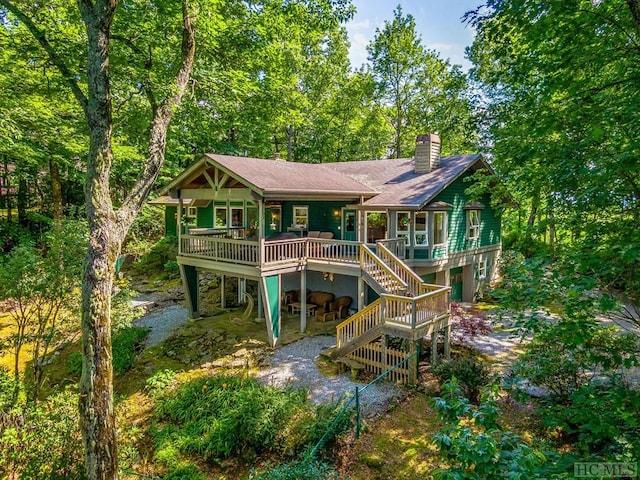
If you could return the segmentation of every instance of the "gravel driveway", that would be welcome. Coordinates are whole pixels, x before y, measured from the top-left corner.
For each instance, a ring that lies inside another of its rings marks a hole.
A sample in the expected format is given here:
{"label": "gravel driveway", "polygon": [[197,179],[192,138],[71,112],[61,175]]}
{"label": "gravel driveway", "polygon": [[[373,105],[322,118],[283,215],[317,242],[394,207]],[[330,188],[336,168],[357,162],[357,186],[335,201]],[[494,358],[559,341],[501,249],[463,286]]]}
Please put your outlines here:
{"label": "gravel driveway", "polygon": [[[271,365],[259,372],[257,379],[264,384],[280,387],[292,386],[308,388],[310,401],[317,403],[339,400],[344,394],[353,395],[357,385],[361,388],[366,384],[352,381],[350,373],[328,376],[320,372],[316,364],[317,359],[321,351],[336,344],[333,336],[317,336],[306,338],[278,348],[273,355],[266,361]],[[360,398],[363,414],[368,415],[384,412],[392,400],[403,395],[404,389],[386,381],[382,381],[370,386],[361,394]]]}

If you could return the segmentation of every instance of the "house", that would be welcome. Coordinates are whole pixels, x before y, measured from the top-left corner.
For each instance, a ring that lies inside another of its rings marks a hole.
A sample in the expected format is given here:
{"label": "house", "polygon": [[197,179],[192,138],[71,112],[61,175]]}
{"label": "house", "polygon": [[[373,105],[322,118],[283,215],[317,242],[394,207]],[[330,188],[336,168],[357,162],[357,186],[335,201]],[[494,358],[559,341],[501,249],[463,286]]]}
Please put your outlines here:
{"label": "house", "polygon": [[[481,155],[440,156],[440,138],[434,134],[417,136],[415,158],[317,164],[292,163],[277,159],[264,159],[208,154],[192,164],[160,192],[168,196],[153,201],[166,206],[167,231],[180,237],[178,259],[191,317],[198,317],[200,308],[198,273],[211,270],[225,277],[237,277],[242,291],[247,280],[259,282],[258,313],[265,318],[272,345],[280,338],[280,311],[285,292],[321,291],[354,298],[349,318],[338,326],[338,353],[349,356],[366,346],[391,336],[414,340],[443,331],[448,341],[450,299],[472,301],[479,286],[493,276],[501,248],[499,215],[492,207],[488,197],[472,200],[466,193],[468,178],[480,169],[491,171]],[[296,311],[300,311],[300,328],[304,332],[309,311],[305,294],[300,296]]]}

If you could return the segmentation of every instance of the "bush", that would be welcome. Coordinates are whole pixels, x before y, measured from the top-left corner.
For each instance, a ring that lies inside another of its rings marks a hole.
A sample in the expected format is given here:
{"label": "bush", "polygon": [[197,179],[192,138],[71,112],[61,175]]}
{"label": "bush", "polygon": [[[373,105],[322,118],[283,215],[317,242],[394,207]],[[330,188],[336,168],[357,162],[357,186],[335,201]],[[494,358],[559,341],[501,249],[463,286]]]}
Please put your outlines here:
{"label": "bush", "polygon": [[113,366],[115,374],[122,375],[133,366],[136,354],[140,352],[144,346],[144,342],[149,332],[149,328],[135,327],[128,327],[120,330],[113,336],[112,343]]}
{"label": "bush", "polygon": [[162,394],[166,390],[170,387],[174,385],[175,381],[175,372],[171,370],[167,369],[162,371],[156,372],[153,376],[149,377],[145,383],[145,387],[151,396],[156,397]]}
{"label": "bush", "polygon": [[308,457],[303,458],[269,468],[261,472],[252,471],[248,477],[252,480],[330,480],[334,479],[337,480],[339,476],[332,467],[326,464]]}
{"label": "bush", "polygon": [[3,413],[3,420],[0,424],[0,478],[19,478],[24,480],[37,479],[85,479],[83,449],[78,422],[77,405],[78,401],[77,396],[64,391],[48,398],[46,402],[26,404]]}
{"label": "bush", "polygon": [[318,408],[306,403],[306,390],[278,389],[260,385],[255,379],[233,376],[214,376],[193,381],[179,387],[169,395],[159,398],[156,403],[156,418],[158,425],[154,433],[157,445],[156,458],[175,458],[176,452],[198,454],[208,460],[226,458],[236,455],[248,456],[267,451],[295,453],[305,446],[317,441],[324,432],[324,427],[327,423],[326,417],[332,418],[335,412],[333,408],[322,407]]}
{"label": "bush", "polygon": [[139,252],[143,254],[139,260],[138,259],[137,266],[145,268],[146,271],[151,268],[156,270],[161,271],[166,263],[171,260],[176,260],[178,249],[178,245],[177,238],[172,236],[168,236],[160,239],[154,244],[149,246],[147,251]]}
{"label": "bush", "polygon": [[498,386],[493,385],[485,390],[482,400],[477,407],[472,406],[464,396],[455,379],[443,384],[443,395],[433,399],[433,405],[443,426],[441,430],[434,435],[434,441],[441,455],[449,466],[435,470],[432,475],[437,479],[484,479],[491,480],[501,478],[520,479],[549,478],[550,469],[562,469],[562,461],[549,462],[546,453],[527,444],[517,435],[512,432],[502,430],[498,423],[499,413],[497,404]]}
{"label": "bush", "polygon": [[491,381],[491,374],[486,365],[471,357],[461,357],[450,361],[444,361],[435,365],[432,369],[433,374],[443,383],[456,379],[457,384],[464,394],[472,403],[477,404],[479,400],[481,389]]}
{"label": "bush", "polygon": [[623,367],[629,368],[639,364],[637,338],[631,334],[622,334],[614,327],[603,327],[591,322],[562,320],[556,323],[549,324],[540,331],[531,342],[525,345],[524,352],[514,365],[513,372],[516,377],[526,378],[529,382],[547,389],[555,398],[555,402],[564,403],[569,395],[577,390],[594,382],[604,383],[613,381]]}
{"label": "bush", "polygon": [[566,404],[546,403],[540,409],[540,416],[546,426],[553,431],[561,431],[568,437],[582,456],[603,458],[607,460],[616,461],[627,458],[640,458],[640,393],[623,385],[586,385],[570,393]]}
{"label": "bush", "polygon": [[163,480],[206,480],[206,476],[200,471],[200,469],[193,465],[188,464],[179,466],[171,469],[163,476]]}

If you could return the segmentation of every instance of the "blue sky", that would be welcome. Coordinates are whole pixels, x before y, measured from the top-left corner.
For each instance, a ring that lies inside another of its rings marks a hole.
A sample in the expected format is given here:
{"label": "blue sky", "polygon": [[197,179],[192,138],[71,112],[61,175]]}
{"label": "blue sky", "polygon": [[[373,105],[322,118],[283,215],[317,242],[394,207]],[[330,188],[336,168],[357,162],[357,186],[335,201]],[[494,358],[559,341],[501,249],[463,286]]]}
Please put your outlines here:
{"label": "blue sky", "polygon": [[465,71],[471,66],[464,56],[464,49],[473,42],[473,32],[470,27],[462,23],[461,18],[465,13],[478,7],[482,0],[352,0],[358,11],[353,20],[346,25],[351,43],[350,54],[351,63],[353,68],[359,68],[367,59],[366,45],[374,38],[376,28],[382,28],[385,20],[392,20],[394,9],[400,4],[404,13],[413,15],[416,25],[416,29],[422,40],[422,44],[428,48],[439,52],[441,58],[450,59],[451,63],[462,65]]}

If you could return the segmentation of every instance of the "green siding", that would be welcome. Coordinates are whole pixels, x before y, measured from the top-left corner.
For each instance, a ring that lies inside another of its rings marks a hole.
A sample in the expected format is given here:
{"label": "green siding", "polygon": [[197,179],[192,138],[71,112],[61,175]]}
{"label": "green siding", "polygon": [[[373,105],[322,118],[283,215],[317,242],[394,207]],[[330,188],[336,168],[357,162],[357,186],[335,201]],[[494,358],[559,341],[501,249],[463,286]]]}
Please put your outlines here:
{"label": "green siding", "polygon": [[200,228],[209,228],[213,227],[213,201],[208,206],[204,207],[197,208],[196,226]]}
{"label": "green siding", "polygon": [[[490,199],[487,194],[479,200],[486,206],[481,211],[480,239],[475,241],[467,241],[466,236],[466,212],[463,207],[472,200],[465,192],[469,185],[464,179],[470,175],[469,173],[460,177],[436,197],[435,201],[442,201],[453,205],[452,209],[448,211],[448,247],[449,253],[459,252],[470,248],[487,246],[500,243],[500,217],[490,205]],[[434,258],[440,256],[435,248]]]}
{"label": "green siding", "polygon": [[436,272],[433,272],[433,273],[422,275],[423,282],[430,284],[435,284],[436,280]]}
{"label": "green siding", "polygon": [[[346,206],[347,202],[317,201],[288,201],[282,203],[282,227],[284,231],[293,223],[293,206],[309,206],[309,221],[308,230],[327,231],[333,232],[335,238],[340,238],[340,230],[341,220],[340,213],[342,208]],[[334,214],[338,211],[338,215]]]}
{"label": "green siding", "polygon": [[172,236],[177,237],[177,206],[165,206],[165,236]]}

